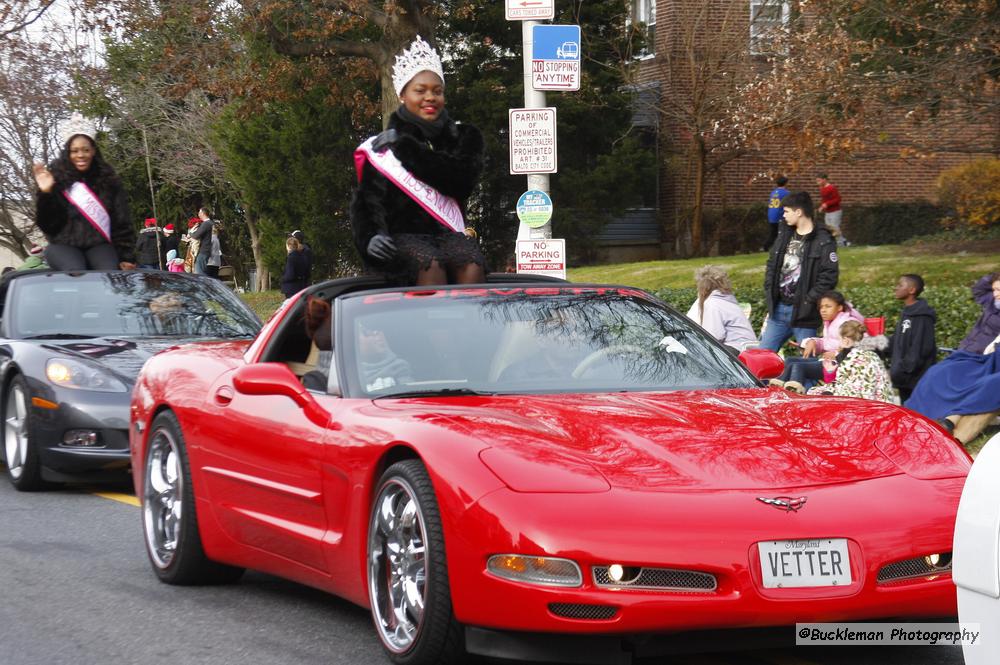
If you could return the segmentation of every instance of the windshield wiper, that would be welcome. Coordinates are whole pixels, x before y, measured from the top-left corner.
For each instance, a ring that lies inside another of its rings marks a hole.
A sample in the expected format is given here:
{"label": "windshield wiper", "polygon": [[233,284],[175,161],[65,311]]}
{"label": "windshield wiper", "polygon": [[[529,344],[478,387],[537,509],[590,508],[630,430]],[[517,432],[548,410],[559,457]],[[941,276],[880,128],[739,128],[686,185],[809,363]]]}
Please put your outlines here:
{"label": "windshield wiper", "polygon": [[21,339],[25,340],[44,339],[91,339],[97,336],[95,335],[86,335],[70,333],[48,333],[46,334],[41,334],[26,336]]}
{"label": "windshield wiper", "polygon": [[430,389],[399,392],[385,394],[374,397],[372,399],[422,397],[451,396],[492,396],[498,394],[494,392],[489,392],[479,391],[467,388],[441,388],[437,389]]}

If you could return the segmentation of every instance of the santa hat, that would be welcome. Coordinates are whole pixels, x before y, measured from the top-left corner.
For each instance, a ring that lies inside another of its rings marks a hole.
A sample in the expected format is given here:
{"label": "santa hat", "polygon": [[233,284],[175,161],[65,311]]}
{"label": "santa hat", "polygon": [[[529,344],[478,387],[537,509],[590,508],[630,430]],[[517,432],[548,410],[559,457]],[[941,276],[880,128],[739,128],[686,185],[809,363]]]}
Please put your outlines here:
{"label": "santa hat", "polygon": [[169,223],[163,227],[163,231],[165,235],[169,235],[173,233],[174,231],[174,225],[171,223]]}
{"label": "santa hat", "polygon": [[157,220],[154,218],[146,218],[144,224],[146,228],[153,227],[157,225]]}
{"label": "santa hat", "polygon": [[44,250],[42,246],[37,245],[33,245],[29,250],[30,255],[38,256],[43,254]]}
{"label": "santa hat", "polygon": [[95,141],[97,131],[96,126],[91,120],[87,119],[79,112],[74,112],[69,119],[60,124],[60,136],[64,145],[69,143],[74,136],[80,135],[87,136],[91,141]]}
{"label": "santa hat", "polygon": [[430,71],[434,73],[444,82],[444,75],[440,56],[431,46],[418,35],[409,48],[397,56],[393,67],[392,76],[393,83],[397,96],[401,95],[407,83],[422,71]]}
{"label": "santa hat", "polygon": [[203,221],[198,217],[191,217],[188,221],[188,225],[189,229],[201,223]]}

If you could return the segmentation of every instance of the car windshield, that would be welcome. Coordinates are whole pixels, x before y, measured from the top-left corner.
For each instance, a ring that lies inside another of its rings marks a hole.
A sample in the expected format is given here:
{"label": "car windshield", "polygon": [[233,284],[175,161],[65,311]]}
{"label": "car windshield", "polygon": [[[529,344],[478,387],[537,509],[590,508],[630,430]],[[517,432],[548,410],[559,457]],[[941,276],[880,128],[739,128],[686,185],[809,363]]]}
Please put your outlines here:
{"label": "car windshield", "polygon": [[684,317],[635,288],[561,287],[462,288],[350,295],[339,299],[337,342],[349,394],[367,396],[437,395],[688,390],[756,386],[754,378],[733,356]]}
{"label": "car windshield", "polygon": [[260,328],[260,321],[227,287],[212,280],[200,279],[158,271],[47,273],[21,277],[12,283],[7,298],[5,316],[9,337],[20,338],[117,337],[237,338],[254,336]]}

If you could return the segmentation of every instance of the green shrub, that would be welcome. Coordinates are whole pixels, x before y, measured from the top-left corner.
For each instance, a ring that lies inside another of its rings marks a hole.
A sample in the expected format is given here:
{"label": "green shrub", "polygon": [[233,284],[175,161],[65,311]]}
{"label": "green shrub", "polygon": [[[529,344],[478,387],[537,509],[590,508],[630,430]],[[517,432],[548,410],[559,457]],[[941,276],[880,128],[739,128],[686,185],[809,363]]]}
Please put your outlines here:
{"label": "green shrub", "polygon": [[[969,331],[981,313],[981,307],[973,301],[969,287],[929,286],[922,295],[937,312],[936,339],[938,346],[956,347]],[[902,306],[901,302],[895,299],[890,288],[865,286],[852,288],[844,293],[847,298],[865,317],[885,316],[886,322],[886,334],[891,335],[898,321]],[[759,334],[767,310],[763,290],[742,288],[733,291],[738,301],[752,304],[751,322],[755,331]],[[697,297],[696,288],[663,288],[655,292],[657,296],[682,313],[686,313]]]}
{"label": "green shrub", "polygon": [[915,236],[932,234],[941,230],[941,221],[945,215],[945,210],[927,201],[915,201],[911,202],[884,202],[866,206],[845,206],[844,211],[843,229],[846,237],[852,243],[858,245],[875,245],[898,244]]}
{"label": "green shrub", "polygon": [[967,163],[944,171],[939,177],[937,183],[938,200],[949,210],[949,222],[961,225],[985,227],[1000,223],[1000,159],[986,158]]}

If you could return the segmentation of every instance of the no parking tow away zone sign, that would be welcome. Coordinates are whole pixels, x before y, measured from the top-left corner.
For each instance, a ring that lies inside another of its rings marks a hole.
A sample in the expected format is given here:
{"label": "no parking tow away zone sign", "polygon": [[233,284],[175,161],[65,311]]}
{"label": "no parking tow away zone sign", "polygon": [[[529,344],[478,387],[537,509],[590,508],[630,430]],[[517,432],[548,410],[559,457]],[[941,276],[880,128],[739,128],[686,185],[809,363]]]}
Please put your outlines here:
{"label": "no parking tow away zone sign", "polygon": [[535,274],[566,278],[565,239],[539,239],[537,240],[517,240],[516,262],[518,274]]}

